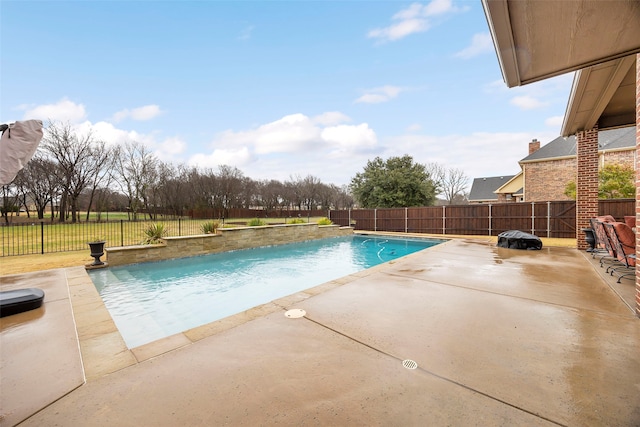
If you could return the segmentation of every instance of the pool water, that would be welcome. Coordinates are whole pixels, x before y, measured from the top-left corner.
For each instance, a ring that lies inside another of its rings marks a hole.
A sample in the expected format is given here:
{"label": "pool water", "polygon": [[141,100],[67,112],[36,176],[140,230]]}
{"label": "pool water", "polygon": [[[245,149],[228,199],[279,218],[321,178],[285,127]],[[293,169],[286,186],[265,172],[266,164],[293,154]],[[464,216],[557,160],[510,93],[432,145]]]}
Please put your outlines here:
{"label": "pool water", "polygon": [[127,345],[132,348],[232,315],[265,303],[409,254],[444,242],[437,239],[400,239],[377,236],[359,236],[355,235],[289,244],[257,248],[186,258],[93,270],[88,272]]}

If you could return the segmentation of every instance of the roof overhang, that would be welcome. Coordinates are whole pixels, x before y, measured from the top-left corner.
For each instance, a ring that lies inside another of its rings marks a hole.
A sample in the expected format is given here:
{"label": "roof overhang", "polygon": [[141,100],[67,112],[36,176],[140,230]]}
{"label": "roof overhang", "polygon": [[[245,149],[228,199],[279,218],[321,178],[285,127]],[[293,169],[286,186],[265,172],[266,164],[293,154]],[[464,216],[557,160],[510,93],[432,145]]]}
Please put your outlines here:
{"label": "roof overhang", "polygon": [[514,194],[521,190],[523,187],[524,180],[522,171],[521,171],[496,190],[494,192],[495,194],[499,194],[503,193],[507,194]]}
{"label": "roof overhang", "polygon": [[482,0],[483,5],[504,79],[508,87],[523,85],[628,56],[640,52],[640,2],[636,0],[618,0],[604,1],[582,0],[559,1],[521,0]]}
{"label": "roof overhang", "polygon": [[577,70],[574,80],[561,131],[561,136],[569,136],[583,130],[592,129],[597,123],[600,130],[632,125],[636,124],[636,109],[635,66],[637,55],[640,51],[640,0],[616,0],[606,1],[584,0],[558,1],[526,0],[482,0],[483,6],[504,80],[508,87],[523,85]]}
{"label": "roof overhang", "polygon": [[635,82],[636,54],[622,58],[619,58],[578,71],[575,75],[561,131],[561,136],[568,136],[584,130],[591,129],[597,124],[600,130],[626,126],[635,124],[636,118]]}

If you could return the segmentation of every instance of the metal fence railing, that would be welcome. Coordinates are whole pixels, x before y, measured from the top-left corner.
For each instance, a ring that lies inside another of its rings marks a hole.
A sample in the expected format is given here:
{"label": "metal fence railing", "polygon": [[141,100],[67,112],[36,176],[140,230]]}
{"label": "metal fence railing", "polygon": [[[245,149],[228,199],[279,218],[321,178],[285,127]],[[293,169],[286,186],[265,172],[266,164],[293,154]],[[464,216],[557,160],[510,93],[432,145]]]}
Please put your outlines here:
{"label": "metal fence railing", "polygon": [[132,221],[124,220],[104,222],[52,223],[48,221],[40,221],[4,226],[0,226],[0,257],[84,250],[88,250],[87,243],[91,241],[106,240],[106,247],[136,245],[143,241],[145,236],[144,231],[150,224],[163,223],[168,230],[167,237],[178,236],[186,236],[202,234],[202,224],[212,220],[196,219],[167,219],[159,221]]}

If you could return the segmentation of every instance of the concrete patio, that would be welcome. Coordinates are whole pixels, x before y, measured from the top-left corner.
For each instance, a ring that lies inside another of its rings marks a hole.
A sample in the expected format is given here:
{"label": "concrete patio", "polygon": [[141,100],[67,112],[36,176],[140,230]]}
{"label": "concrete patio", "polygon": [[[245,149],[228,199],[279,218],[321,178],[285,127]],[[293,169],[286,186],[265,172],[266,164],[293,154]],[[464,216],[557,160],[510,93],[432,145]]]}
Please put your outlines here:
{"label": "concrete patio", "polygon": [[[495,425],[640,426],[640,321],[632,310],[635,291],[633,279],[614,285],[589,255],[572,248],[545,248],[541,251],[522,251],[497,248],[492,240],[455,239],[396,261],[263,305],[252,310],[131,350],[127,349],[82,268],[0,277],[2,290],[47,279],[68,286],[67,303],[61,293],[47,293],[44,309],[21,323],[2,321],[2,392],[1,425],[41,426],[242,425]],[[56,307],[73,313],[79,340],[61,343],[56,334],[36,332],[55,323],[68,332],[69,319],[56,314]],[[71,380],[56,389],[59,396],[52,400],[48,390],[53,384],[40,376],[52,374]],[[54,341],[63,347],[63,356],[45,362],[44,346]],[[305,309],[303,318],[284,317],[288,309]],[[18,338],[22,347],[19,361],[11,350]],[[6,384],[21,384],[20,391],[7,390]],[[75,362],[74,350],[81,353],[83,366]],[[23,341],[28,337],[38,337],[30,343]],[[87,375],[85,384],[77,373]]]}

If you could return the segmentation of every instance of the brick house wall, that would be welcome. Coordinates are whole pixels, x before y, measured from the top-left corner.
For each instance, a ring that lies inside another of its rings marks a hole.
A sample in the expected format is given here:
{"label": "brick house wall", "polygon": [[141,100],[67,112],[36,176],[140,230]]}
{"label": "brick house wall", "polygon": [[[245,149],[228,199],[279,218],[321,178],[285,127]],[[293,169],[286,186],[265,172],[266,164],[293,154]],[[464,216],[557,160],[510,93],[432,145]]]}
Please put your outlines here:
{"label": "brick house wall", "polygon": [[617,164],[630,167],[635,169],[635,160],[636,152],[633,148],[629,150],[612,151],[608,152],[600,153],[599,164],[601,166],[612,164]]}
{"label": "brick house wall", "polygon": [[[524,201],[530,202],[556,200],[571,200],[564,193],[567,183],[571,181],[576,181],[576,175],[577,161],[575,156],[570,158],[555,159],[529,163],[522,163],[522,168],[524,176]],[[623,150],[600,152],[598,163],[600,167],[610,164],[618,164],[635,168],[635,162],[636,150],[632,148],[627,150]]]}
{"label": "brick house wall", "polygon": [[576,180],[576,157],[563,159],[551,160],[522,164],[524,179],[524,201],[529,202],[542,201],[571,200],[564,193],[567,183]]}

